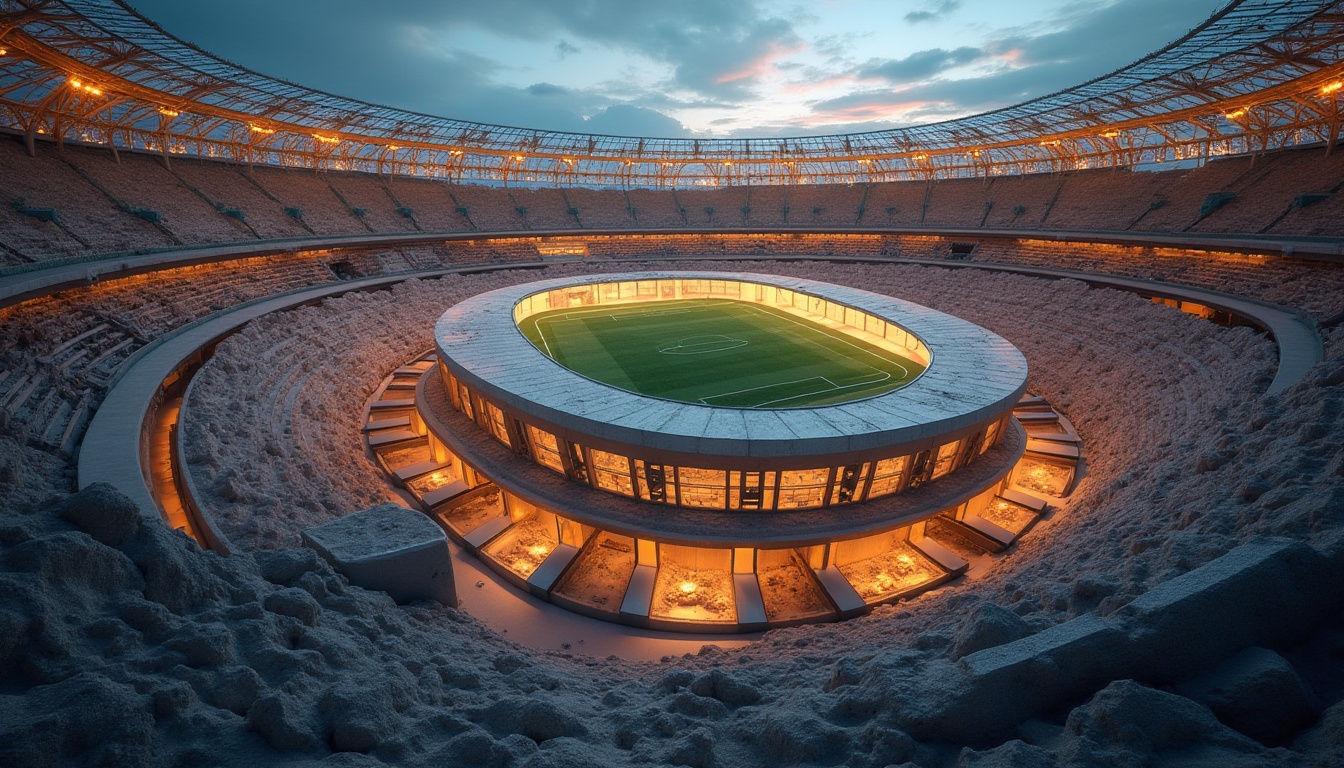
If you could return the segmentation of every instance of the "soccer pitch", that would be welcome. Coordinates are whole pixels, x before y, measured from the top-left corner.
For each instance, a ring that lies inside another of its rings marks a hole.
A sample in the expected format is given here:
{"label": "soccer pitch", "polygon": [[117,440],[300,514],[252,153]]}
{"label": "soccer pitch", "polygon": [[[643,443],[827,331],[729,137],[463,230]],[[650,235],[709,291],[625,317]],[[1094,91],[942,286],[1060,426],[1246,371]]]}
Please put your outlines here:
{"label": "soccer pitch", "polygon": [[635,393],[678,401],[736,408],[783,408],[828,405],[881,394],[910,382],[924,370],[922,365],[837,330],[769,307],[724,298],[554,310],[533,315],[519,323],[520,331],[542,352],[579,374]]}

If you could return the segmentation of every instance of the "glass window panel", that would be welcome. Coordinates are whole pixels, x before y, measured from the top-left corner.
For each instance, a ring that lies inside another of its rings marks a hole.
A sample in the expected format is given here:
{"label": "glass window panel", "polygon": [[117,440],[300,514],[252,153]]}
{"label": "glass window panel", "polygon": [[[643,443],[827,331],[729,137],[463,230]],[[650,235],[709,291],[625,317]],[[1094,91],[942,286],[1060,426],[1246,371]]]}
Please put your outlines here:
{"label": "glass window panel", "polygon": [[901,456],[892,458],[880,460],[875,467],[873,480],[867,497],[874,498],[897,492],[903,477],[908,457]]}
{"label": "glass window panel", "polygon": [[781,509],[794,509],[821,506],[830,472],[829,467],[820,469],[784,471],[780,473],[780,488],[776,508]]}
{"label": "glass window panel", "polygon": [[634,496],[634,487],[630,474],[628,457],[595,449],[591,451],[596,481],[599,488],[629,496]]}
{"label": "glass window panel", "polygon": [[721,470],[689,468],[683,467],[678,469],[681,502],[682,506],[722,509],[726,508],[725,472]]}
{"label": "glass window panel", "polygon": [[945,475],[952,470],[956,458],[961,444],[960,440],[943,445],[939,450],[932,476],[935,479]]}
{"label": "glass window panel", "polygon": [[507,429],[505,425],[503,413],[493,404],[487,401],[485,404],[487,414],[491,430],[495,437],[506,446],[510,445]]}
{"label": "glass window panel", "polygon": [[558,443],[556,437],[550,433],[532,426],[528,425],[528,433],[533,445],[535,460],[540,464],[559,473],[564,474],[563,462],[560,456]]}
{"label": "glass window panel", "polygon": [[985,438],[980,448],[981,455],[995,445],[999,436],[1002,422],[998,421],[990,425],[986,432]]}

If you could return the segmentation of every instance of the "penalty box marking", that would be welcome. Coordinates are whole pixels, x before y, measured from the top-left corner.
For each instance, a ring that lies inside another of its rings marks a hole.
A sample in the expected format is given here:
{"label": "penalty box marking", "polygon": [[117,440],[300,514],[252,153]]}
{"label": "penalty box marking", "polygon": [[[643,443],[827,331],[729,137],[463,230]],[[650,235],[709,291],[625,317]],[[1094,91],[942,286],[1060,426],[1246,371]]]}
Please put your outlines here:
{"label": "penalty box marking", "polygon": [[834,392],[857,387],[865,387],[881,383],[892,378],[891,373],[872,369],[880,378],[842,385],[837,385],[828,378],[823,376],[817,376],[783,382],[778,382],[709,396],[698,400],[705,405],[713,405],[709,401],[741,394],[818,380],[826,382],[828,387],[772,400],[768,400],[743,407],[755,408],[796,399]]}

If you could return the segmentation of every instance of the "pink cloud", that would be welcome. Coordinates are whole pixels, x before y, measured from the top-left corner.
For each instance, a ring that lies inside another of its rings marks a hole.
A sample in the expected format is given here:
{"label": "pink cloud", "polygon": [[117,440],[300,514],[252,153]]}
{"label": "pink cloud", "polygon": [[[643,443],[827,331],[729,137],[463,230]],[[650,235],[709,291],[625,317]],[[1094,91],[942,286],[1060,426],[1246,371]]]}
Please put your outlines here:
{"label": "pink cloud", "polygon": [[785,47],[777,44],[772,44],[767,51],[748,63],[742,68],[736,71],[723,74],[715,78],[714,83],[722,84],[757,78],[767,73],[772,67],[776,60],[801,52],[807,46],[800,44]]}

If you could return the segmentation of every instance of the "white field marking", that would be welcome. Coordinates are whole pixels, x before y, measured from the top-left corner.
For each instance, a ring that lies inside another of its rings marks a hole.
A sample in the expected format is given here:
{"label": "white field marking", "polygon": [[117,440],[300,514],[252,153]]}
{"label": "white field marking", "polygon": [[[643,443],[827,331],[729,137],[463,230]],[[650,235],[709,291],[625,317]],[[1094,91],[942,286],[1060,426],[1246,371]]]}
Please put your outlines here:
{"label": "white field marking", "polygon": [[[690,355],[710,353],[735,349],[748,345],[749,341],[730,337],[718,334],[709,334],[679,339],[675,345],[668,345],[658,348],[657,352],[661,354],[678,355]],[[688,340],[702,338],[715,340],[689,344],[685,344]],[[695,347],[712,347],[711,349],[695,350]],[[727,346],[721,346],[725,342],[732,342]]]}
{"label": "white field marking", "polygon": [[[547,356],[555,359],[546,339],[544,328],[551,327],[557,323],[582,321],[586,317],[606,314],[613,322],[620,319],[613,311],[619,311],[619,307],[599,307],[559,310],[549,317],[539,318],[535,316],[528,318],[542,341]],[[629,305],[630,311],[620,313],[626,316],[651,316],[685,314],[702,311],[716,305],[735,303],[731,300],[704,299],[706,300],[685,300],[702,303],[673,309],[656,310],[651,306],[636,304]],[[546,321],[543,326],[542,319]]]}
{"label": "white field marking", "polygon": [[[815,376],[791,381],[781,382],[777,382],[765,385],[714,395],[698,399],[703,403],[708,405],[708,400],[716,399],[749,392],[797,383],[801,383],[818,379],[825,380],[824,377]],[[805,393],[809,395],[829,391],[824,389],[815,392]]]}
{"label": "white field marking", "polygon": [[603,305],[555,310],[546,310],[540,314],[550,315],[546,320],[569,319],[577,319],[586,315],[620,315],[631,316],[686,313],[700,311],[722,303],[734,303],[729,300],[693,300],[675,300],[684,301],[689,304],[673,308],[661,308],[657,305],[662,302],[634,303],[626,305]]}
{"label": "white field marking", "polygon": [[[652,317],[694,313],[709,309],[712,305],[708,304],[667,309],[658,309],[653,306],[629,305],[629,311],[621,311],[622,307],[597,307],[547,311],[555,313],[544,319],[548,325],[559,323],[581,321],[588,317],[606,315],[609,320],[618,321],[623,317]],[[533,319],[533,324],[540,328],[540,323]],[[728,299],[721,303],[730,303]]]}
{"label": "white field marking", "polygon": [[552,353],[546,340],[544,331],[541,324],[533,322],[539,337],[542,341],[545,348],[546,355],[554,360],[554,356]]}
{"label": "white field marking", "polygon": [[[819,326],[807,326],[800,323],[798,319],[785,314],[777,314],[749,304],[745,309],[749,309],[776,317],[784,317],[799,326],[815,332],[851,347],[863,353],[881,360],[886,363],[894,365],[902,370],[905,378],[910,377],[910,371],[901,363],[862,347],[844,338],[835,336]],[[805,342],[826,348],[818,342],[814,341],[795,331],[790,331]],[[869,365],[872,370],[879,371]]]}
{"label": "white field marking", "polygon": [[750,406],[752,408],[758,408],[804,397],[812,396],[856,387],[864,387],[880,383],[893,377],[888,372],[876,371],[884,377],[884,378],[861,382],[853,384],[838,386],[831,390],[822,390],[815,392],[805,393],[784,398],[768,401]]}
{"label": "white field marking", "polygon": [[710,405],[708,401],[733,395],[819,379],[826,382],[831,387],[767,401],[744,407],[757,408],[800,398],[807,397],[859,387],[865,387],[881,383],[892,378],[891,373],[874,369],[874,373],[878,378],[861,381],[852,384],[836,385],[827,378],[820,376],[785,382],[779,382],[711,396],[699,399],[703,404]]}

